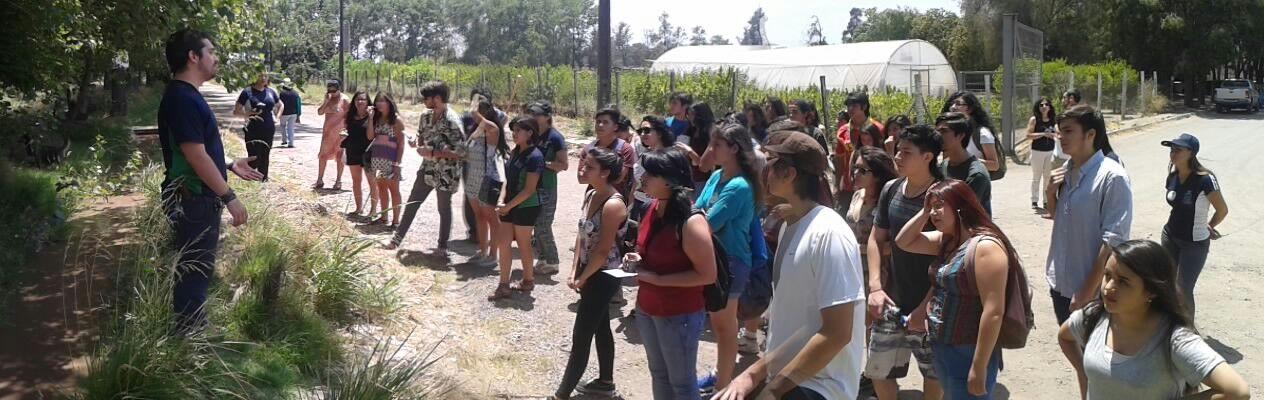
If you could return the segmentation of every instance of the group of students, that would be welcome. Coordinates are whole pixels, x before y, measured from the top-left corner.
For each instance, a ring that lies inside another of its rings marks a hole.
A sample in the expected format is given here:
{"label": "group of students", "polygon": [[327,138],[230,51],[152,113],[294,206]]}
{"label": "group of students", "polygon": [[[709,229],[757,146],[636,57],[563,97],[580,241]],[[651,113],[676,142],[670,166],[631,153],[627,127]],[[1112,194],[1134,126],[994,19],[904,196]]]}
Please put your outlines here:
{"label": "group of students", "polygon": [[[621,289],[613,270],[635,270],[637,285],[635,323],[646,352],[654,399],[701,399],[701,384],[714,384],[712,398],[855,399],[866,377],[880,399],[892,399],[913,355],[921,368],[927,398],[989,398],[999,373],[1002,344],[1013,346],[1011,308],[1026,284],[1012,244],[990,218],[990,172],[996,169],[995,141],[979,101],[967,92],[954,95],[931,127],[898,116],[881,125],[870,118],[867,96],[849,95],[834,147],[829,145],[810,102],[794,101],[789,108],[775,98],[717,120],[709,107],[680,93],[671,96],[669,118],[644,117],[633,135],[631,122],[613,109],[595,115],[596,139],[583,150],[577,173],[579,183],[587,185],[568,284],[580,295],[569,362],[555,396],[614,393],[614,343],[609,324],[609,302]],[[1079,374],[1082,397],[1091,398],[1179,398],[1203,383],[1210,398],[1248,398],[1246,384],[1194,331],[1191,289],[1207,255],[1207,243],[1227,213],[1215,176],[1198,163],[1199,142],[1190,134],[1166,142],[1172,158],[1167,200],[1173,207],[1161,244],[1129,238],[1132,209],[1130,181],[1109,142],[1100,112],[1077,105],[1052,118],[1037,114],[1039,124],[1052,124],[1067,165],[1053,173],[1044,193],[1053,225],[1046,269],[1063,352]],[[440,198],[440,248],[446,248],[451,221],[450,197],[462,189],[475,216],[479,259],[499,262],[500,282],[489,299],[499,300],[534,288],[533,254],[540,253],[543,267],[557,264],[551,229],[557,198],[557,172],[569,169],[564,138],[553,127],[549,103],[534,102],[510,121],[484,93],[473,93],[467,120],[448,107],[448,86],[435,80],[420,88],[426,107],[411,139],[390,96],[359,93],[343,104],[333,84],[322,110],[340,112],[347,137],[335,146],[372,173],[381,210],[393,209],[397,229],[387,247],[399,246],[422,202],[435,190]],[[158,118],[166,171],[164,196],[181,254],[173,300],[181,332],[197,331],[206,322],[201,307],[214,266],[219,214],[227,207],[234,226],[246,223],[246,211],[226,183],[228,170],[247,181],[266,178],[266,153],[226,162],[215,117],[195,88],[216,74],[214,45],[206,34],[185,30],[170,37],[166,56],[175,76],[164,95]],[[715,377],[697,378],[698,341],[708,318],[720,348]],[[735,372],[736,349],[746,349],[762,315],[768,321],[763,357],[740,373]],[[401,218],[399,185],[405,144],[424,157]],[[248,147],[272,113],[251,103],[263,90],[246,94]],[[510,283],[510,245],[516,240],[524,273],[521,281]],[[595,338],[600,376],[579,385]],[[766,285],[770,295],[762,305],[746,298]]]}

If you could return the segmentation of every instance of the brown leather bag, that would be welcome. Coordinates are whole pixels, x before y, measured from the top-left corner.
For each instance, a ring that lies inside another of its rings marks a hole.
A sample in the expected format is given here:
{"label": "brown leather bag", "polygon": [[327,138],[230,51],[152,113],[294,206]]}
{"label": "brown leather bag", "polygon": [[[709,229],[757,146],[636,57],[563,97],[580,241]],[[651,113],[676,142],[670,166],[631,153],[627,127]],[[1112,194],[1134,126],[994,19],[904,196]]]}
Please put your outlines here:
{"label": "brown leather bag", "polygon": [[[1034,316],[1031,305],[1032,293],[1018,257],[1012,250],[1006,249],[1008,260],[1005,302],[1001,328],[997,341],[997,345],[1004,349],[1019,349],[1025,347],[1029,335],[1034,326]],[[975,251],[980,239],[976,237],[968,249],[965,261],[969,270],[974,271]]]}

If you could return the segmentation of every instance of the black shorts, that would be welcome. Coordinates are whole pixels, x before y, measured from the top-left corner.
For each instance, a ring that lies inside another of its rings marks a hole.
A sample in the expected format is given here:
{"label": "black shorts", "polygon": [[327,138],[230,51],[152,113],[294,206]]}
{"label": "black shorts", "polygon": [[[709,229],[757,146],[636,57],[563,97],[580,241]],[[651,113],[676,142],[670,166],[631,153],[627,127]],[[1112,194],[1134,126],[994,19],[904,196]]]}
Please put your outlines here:
{"label": "black shorts", "polygon": [[367,161],[368,157],[366,156],[367,146],[361,146],[357,144],[346,145],[344,141],[344,149],[343,156],[345,165],[352,166],[360,166],[369,165]]}
{"label": "black shorts", "polygon": [[507,215],[500,216],[500,220],[506,223],[510,223],[515,226],[535,226],[538,219],[541,213],[541,206],[532,206],[530,207],[516,207],[510,211]]}

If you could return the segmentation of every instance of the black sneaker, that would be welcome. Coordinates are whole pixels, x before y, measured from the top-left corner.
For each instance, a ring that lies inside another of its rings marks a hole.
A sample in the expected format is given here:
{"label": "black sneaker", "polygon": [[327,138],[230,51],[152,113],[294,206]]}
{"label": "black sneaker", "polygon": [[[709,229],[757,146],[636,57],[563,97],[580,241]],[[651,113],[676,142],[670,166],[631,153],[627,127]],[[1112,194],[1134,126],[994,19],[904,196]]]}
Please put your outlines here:
{"label": "black sneaker", "polygon": [[576,391],[582,394],[598,396],[612,396],[615,394],[616,388],[612,382],[608,382],[597,379],[589,381],[588,383],[577,388]]}
{"label": "black sneaker", "polygon": [[1038,209],[1040,208],[1037,202],[1032,202],[1031,205],[1033,209]]}

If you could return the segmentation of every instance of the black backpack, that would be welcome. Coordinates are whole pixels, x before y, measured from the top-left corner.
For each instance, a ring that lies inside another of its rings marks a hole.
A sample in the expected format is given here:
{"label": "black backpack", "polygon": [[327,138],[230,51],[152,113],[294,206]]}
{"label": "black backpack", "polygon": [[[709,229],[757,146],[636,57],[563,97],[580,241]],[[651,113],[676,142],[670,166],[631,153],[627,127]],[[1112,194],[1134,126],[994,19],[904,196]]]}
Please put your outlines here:
{"label": "black backpack", "polygon": [[[716,312],[722,310],[727,306],[732,282],[734,278],[729,266],[727,253],[717,236],[712,232],[711,236],[716,266],[716,282],[704,286],[704,297],[705,307],[708,312]],[[700,209],[694,209],[690,215],[690,219],[695,215],[701,215],[705,218],[706,212]],[[684,223],[678,230],[678,236],[682,242],[683,248],[683,231]]]}

